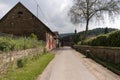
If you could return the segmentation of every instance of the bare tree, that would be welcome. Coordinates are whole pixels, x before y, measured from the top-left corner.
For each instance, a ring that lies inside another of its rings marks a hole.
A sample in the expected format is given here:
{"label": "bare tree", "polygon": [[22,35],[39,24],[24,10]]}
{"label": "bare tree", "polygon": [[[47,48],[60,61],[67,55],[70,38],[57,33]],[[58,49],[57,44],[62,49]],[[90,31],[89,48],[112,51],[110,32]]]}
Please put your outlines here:
{"label": "bare tree", "polygon": [[89,27],[89,23],[92,19],[94,17],[98,18],[103,17],[103,14],[106,13],[107,13],[111,16],[112,16],[119,13],[120,11],[120,4],[119,6],[120,0],[74,0],[74,4],[71,8],[69,12],[69,16],[71,17],[71,20],[74,24],[82,22],[82,23],[85,22],[86,24],[86,29],[84,37],[84,40],[87,36],[88,28]]}

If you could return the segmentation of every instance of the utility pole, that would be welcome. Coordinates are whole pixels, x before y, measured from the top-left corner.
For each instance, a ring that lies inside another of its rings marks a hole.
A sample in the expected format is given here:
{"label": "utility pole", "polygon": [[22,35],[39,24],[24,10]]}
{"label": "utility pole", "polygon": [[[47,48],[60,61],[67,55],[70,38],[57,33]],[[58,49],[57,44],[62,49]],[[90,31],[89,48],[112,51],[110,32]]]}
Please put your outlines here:
{"label": "utility pole", "polygon": [[108,28],[107,26],[104,31],[104,35],[105,34],[109,33]]}
{"label": "utility pole", "polygon": [[76,39],[77,41],[77,30],[75,28],[74,37],[74,43],[75,45],[77,43]]}
{"label": "utility pole", "polygon": [[38,11],[39,5],[37,3],[37,19],[38,17]]}

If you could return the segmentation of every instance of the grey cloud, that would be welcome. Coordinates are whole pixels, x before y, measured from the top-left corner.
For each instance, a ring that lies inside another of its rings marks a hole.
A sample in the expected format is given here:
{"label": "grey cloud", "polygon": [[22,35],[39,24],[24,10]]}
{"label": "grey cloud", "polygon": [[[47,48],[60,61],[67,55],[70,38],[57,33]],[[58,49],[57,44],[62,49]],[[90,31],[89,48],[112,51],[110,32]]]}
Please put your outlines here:
{"label": "grey cloud", "polygon": [[[36,0],[39,4],[42,10],[43,14],[42,15],[40,8],[39,11],[39,19],[45,23],[47,25],[48,25],[49,28],[54,31],[59,31],[60,33],[73,32],[75,28],[79,30],[77,31],[81,31],[85,29],[85,25],[83,24],[84,25],[77,24],[79,25],[73,25],[70,21],[70,19],[67,12],[68,12],[70,8],[73,4],[72,0]],[[37,13],[37,6],[35,1],[33,0],[0,0],[0,4],[1,6],[1,4],[6,6],[4,7],[2,7],[0,6],[0,14],[0,18],[4,16],[2,15],[5,15],[7,11],[8,12],[18,1],[21,1],[35,16]],[[90,29],[95,28],[101,26],[101,25],[97,25],[92,23],[92,24],[89,25]],[[110,25],[111,27],[115,25],[112,24],[111,26],[111,24],[107,22],[107,23],[102,25],[103,26]],[[118,28],[119,28],[120,25],[119,22],[116,22],[117,29]],[[93,27],[94,26],[96,27]]]}
{"label": "grey cloud", "polygon": [[[68,32],[73,32],[72,29],[73,31],[73,26],[70,22],[67,15],[67,12],[69,8],[72,3],[70,0],[58,0],[60,1],[56,0],[51,0],[53,1],[49,0],[36,0],[39,4],[44,14],[44,17],[42,14],[39,8],[39,19],[45,23],[51,30],[58,31],[58,29],[60,33],[65,32],[63,33]],[[20,2],[22,2],[34,15],[38,14],[36,13],[37,11],[35,10],[37,10],[36,6],[36,2],[34,0],[30,0],[24,1],[26,0],[20,0]],[[7,11],[9,10],[19,1],[17,0],[12,1],[10,0],[1,0],[0,3],[3,4],[4,4],[10,8],[3,9],[1,10],[3,11],[0,15],[1,18],[5,12],[9,12]]]}

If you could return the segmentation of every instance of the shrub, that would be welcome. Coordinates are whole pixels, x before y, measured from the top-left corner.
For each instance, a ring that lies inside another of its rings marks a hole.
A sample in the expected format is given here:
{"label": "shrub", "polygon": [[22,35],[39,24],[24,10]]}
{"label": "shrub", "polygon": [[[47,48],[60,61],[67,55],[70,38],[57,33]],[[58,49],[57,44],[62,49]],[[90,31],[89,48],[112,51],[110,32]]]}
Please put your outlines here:
{"label": "shrub", "polygon": [[37,37],[33,32],[30,36],[30,38],[37,40]]}
{"label": "shrub", "polygon": [[108,45],[111,46],[116,47],[120,47],[120,31],[114,31],[116,32],[111,32],[113,33],[109,34],[108,41]]}
{"label": "shrub", "polygon": [[120,30],[116,31],[109,33],[105,35],[100,35],[93,39],[88,39],[86,40],[82,43],[80,44],[85,45],[98,46],[107,46],[116,47],[120,47]]}
{"label": "shrub", "polygon": [[20,68],[24,67],[27,63],[28,62],[28,58],[26,57],[24,58],[18,59],[17,62],[17,67]]}
{"label": "shrub", "polygon": [[83,42],[82,45],[84,44],[85,45],[98,46],[107,46],[106,41],[107,43],[107,36],[105,35],[100,35],[100,36],[93,38],[88,39]]}
{"label": "shrub", "polygon": [[24,63],[22,59],[18,59],[17,62],[17,66],[18,68],[22,68],[24,65]]}
{"label": "shrub", "polygon": [[11,38],[7,39],[9,38],[5,38],[4,37],[0,38],[0,50],[3,51],[8,51],[12,49],[13,49],[13,45],[15,45],[11,43]]}
{"label": "shrub", "polygon": [[37,38],[34,37],[33,39],[32,37],[30,38],[31,37],[25,38],[21,37],[19,38],[5,37],[0,37],[0,50],[2,51],[6,51],[19,50],[23,49],[34,48],[42,45],[40,40],[39,42],[37,39]]}
{"label": "shrub", "polygon": [[93,46],[107,46],[106,41],[107,43],[107,36],[106,35],[103,35],[99,36],[92,40],[90,45]]}

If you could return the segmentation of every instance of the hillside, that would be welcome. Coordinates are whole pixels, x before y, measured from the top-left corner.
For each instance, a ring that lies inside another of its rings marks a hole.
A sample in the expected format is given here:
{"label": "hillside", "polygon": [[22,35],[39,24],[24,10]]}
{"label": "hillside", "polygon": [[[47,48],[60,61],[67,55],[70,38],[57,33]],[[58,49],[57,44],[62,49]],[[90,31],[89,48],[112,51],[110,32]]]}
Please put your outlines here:
{"label": "hillside", "polygon": [[[88,36],[94,35],[95,36],[102,34],[104,34],[105,30],[105,28],[94,28],[96,29],[88,30]],[[61,39],[62,37],[73,36],[75,34],[73,33],[68,33],[64,34],[60,34]],[[111,32],[117,30],[119,29],[112,28],[108,28],[108,32]],[[80,32],[78,32],[77,35],[79,35],[79,36],[84,34],[84,31]]]}
{"label": "hillside", "polygon": [[[89,39],[90,36],[91,37],[98,36],[96,35],[104,34],[105,33],[105,29],[107,28],[94,28],[96,29],[88,30],[88,35],[87,33]],[[78,36],[80,37],[76,40],[78,41],[82,40],[79,38],[82,38],[84,34],[84,31],[81,32],[77,33],[77,37]],[[114,31],[119,29],[112,28],[108,28],[108,33]]]}
{"label": "hillside", "polygon": [[60,34],[60,38],[71,36],[75,33],[66,33],[64,34]]}
{"label": "hillside", "polygon": [[[97,29],[88,30],[88,36],[93,35],[97,35],[95,36],[102,34],[104,34],[105,30],[105,28],[95,28]],[[108,32],[111,32],[116,30],[118,29],[112,28],[108,28]],[[84,34],[84,31],[78,33],[79,35]]]}
{"label": "hillside", "polygon": [[[76,39],[74,39],[74,33],[72,33],[60,34],[60,38],[62,39],[68,37],[73,37],[73,39],[71,39],[76,41],[76,43],[82,40],[80,39],[83,37],[84,33],[84,31],[81,32],[78,32],[76,36]],[[94,37],[98,35],[106,33],[105,32],[105,28],[94,28],[96,29],[88,30],[88,39],[90,37]],[[108,28],[108,32],[111,32],[117,30],[119,29],[112,28]]]}

